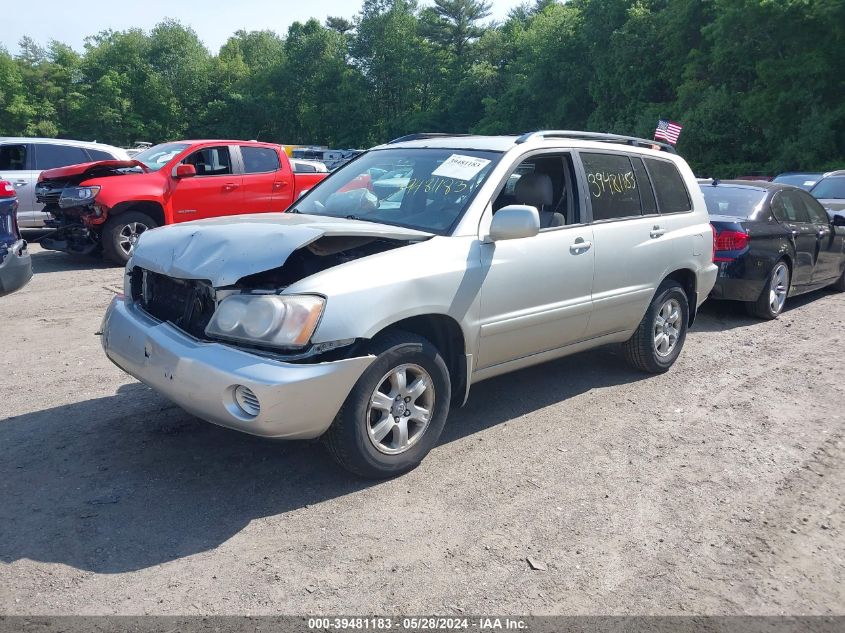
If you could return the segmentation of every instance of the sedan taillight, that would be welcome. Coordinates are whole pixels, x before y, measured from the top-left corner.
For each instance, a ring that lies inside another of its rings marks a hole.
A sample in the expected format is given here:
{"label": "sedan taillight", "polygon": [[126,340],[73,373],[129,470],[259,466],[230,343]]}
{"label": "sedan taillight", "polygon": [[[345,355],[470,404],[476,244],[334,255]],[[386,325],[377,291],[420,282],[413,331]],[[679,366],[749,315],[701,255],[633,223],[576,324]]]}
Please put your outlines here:
{"label": "sedan taillight", "polygon": [[747,247],[749,240],[749,235],[743,231],[726,230],[719,232],[714,230],[714,253],[713,262],[726,261],[732,261],[736,256],[727,256],[721,253],[728,251],[741,251]]}

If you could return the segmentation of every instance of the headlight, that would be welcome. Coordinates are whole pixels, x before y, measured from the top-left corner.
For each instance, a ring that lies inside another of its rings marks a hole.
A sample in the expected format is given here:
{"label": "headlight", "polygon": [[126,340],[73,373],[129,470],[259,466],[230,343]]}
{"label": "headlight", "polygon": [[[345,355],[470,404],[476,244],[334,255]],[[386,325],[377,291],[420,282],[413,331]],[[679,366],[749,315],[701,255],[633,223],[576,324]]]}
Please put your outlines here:
{"label": "headlight", "polygon": [[204,332],[210,337],[278,347],[296,348],[305,346],[315,330],[325,303],[324,298],[308,295],[261,295],[240,294],[227,296],[219,304]]}
{"label": "headlight", "polygon": [[59,207],[64,208],[73,207],[88,204],[93,201],[100,190],[100,186],[91,186],[89,187],[68,187],[63,189],[59,201]]}

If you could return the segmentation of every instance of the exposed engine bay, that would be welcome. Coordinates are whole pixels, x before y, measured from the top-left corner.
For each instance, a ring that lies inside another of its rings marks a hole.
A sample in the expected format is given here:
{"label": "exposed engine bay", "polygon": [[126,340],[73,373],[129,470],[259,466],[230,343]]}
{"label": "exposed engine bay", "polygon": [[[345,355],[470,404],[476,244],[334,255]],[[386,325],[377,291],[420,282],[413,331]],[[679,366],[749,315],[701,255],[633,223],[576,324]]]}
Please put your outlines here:
{"label": "exposed engine bay", "polygon": [[[157,319],[171,324],[200,340],[209,340],[205,332],[219,301],[230,293],[244,291],[275,293],[300,280],[333,267],[362,258],[411,244],[420,240],[405,240],[364,236],[326,236],[295,250],[280,267],[245,276],[232,285],[216,288],[207,280],[183,279],[175,278],[136,266],[130,273],[131,297],[146,312]],[[312,358],[331,350],[327,348],[312,349],[290,355],[281,354],[277,351],[249,348],[285,360]]]}

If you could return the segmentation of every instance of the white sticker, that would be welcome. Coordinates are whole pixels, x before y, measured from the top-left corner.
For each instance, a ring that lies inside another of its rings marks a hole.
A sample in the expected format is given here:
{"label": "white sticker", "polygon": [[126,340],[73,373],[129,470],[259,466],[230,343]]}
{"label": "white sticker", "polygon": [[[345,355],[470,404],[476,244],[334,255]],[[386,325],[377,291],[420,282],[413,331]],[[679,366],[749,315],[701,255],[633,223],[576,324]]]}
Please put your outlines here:
{"label": "white sticker", "polygon": [[812,180],[808,180],[803,182],[804,186],[810,186],[814,185],[816,181]]}
{"label": "white sticker", "polygon": [[486,159],[463,155],[453,154],[432,172],[432,176],[437,176],[457,179],[460,180],[470,180],[480,172],[480,171],[492,161]]}

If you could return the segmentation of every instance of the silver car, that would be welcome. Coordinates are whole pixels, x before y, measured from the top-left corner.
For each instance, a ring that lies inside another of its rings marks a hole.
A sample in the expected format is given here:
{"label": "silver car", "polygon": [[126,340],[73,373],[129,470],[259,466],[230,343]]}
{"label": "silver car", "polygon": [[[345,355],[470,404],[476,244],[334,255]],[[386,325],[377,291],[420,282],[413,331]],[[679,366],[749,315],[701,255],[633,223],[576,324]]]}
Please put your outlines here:
{"label": "silver car", "polygon": [[[102,344],[111,361],[195,415],[222,426],[270,438],[322,438],[336,460],[352,472],[369,477],[393,476],[415,467],[437,442],[451,406],[464,404],[472,384],[497,375],[609,343],[622,344],[627,360],[640,371],[666,372],[678,357],[698,308],[713,287],[718,268],[712,263],[712,232],[702,194],[688,165],[668,148],[643,139],[566,131],[548,131],[501,137],[421,135],[374,148],[318,184],[286,213],[230,217],[187,223],[145,232],[127,266],[124,295],[113,300],[103,320]],[[411,166],[407,183],[384,204],[373,191],[369,168],[390,162]]]}
{"label": "silver car", "polygon": [[34,190],[41,171],[58,167],[103,160],[128,160],[129,156],[124,149],[93,142],[48,138],[16,137],[0,137],[0,179],[11,182],[16,191],[19,202],[18,219],[20,227],[25,228],[43,227],[50,214],[43,211],[43,205],[36,201]]}

